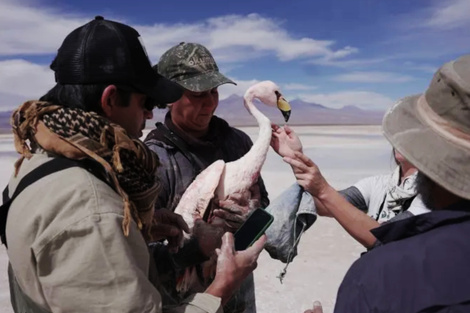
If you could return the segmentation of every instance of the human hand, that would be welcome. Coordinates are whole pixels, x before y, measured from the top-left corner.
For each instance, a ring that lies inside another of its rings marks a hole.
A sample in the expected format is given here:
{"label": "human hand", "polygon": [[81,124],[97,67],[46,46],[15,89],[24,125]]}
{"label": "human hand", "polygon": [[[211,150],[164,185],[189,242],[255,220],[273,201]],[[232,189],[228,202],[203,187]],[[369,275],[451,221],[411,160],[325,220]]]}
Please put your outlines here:
{"label": "human hand", "polygon": [[322,194],[329,186],[329,185],[322,175],[317,165],[309,158],[301,152],[295,152],[294,157],[295,158],[285,157],[282,159],[287,163],[291,165],[294,174],[297,180],[298,184],[315,197],[321,199]]}
{"label": "human hand", "polygon": [[206,292],[215,296],[222,298],[222,306],[229,300],[233,293],[233,292],[237,290],[245,279],[257,266],[257,260],[264,246],[267,239],[265,235],[261,236],[252,246],[245,250],[241,251],[235,251],[233,234],[226,232],[222,238],[222,245],[216,252],[218,256],[216,273],[213,283],[207,288]]}
{"label": "human hand", "polygon": [[323,313],[323,311],[321,303],[319,301],[315,301],[313,304],[313,309],[310,309],[303,312],[305,313]]}
{"label": "human hand", "polygon": [[277,154],[278,153],[281,157],[294,157],[295,151],[302,152],[302,144],[299,138],[295,132],[287,125],[280,127],[276,124],[272,124],[271,127],[272,129],[271,146]]}
{"label": "human hand", "polygon": [[201,251],[206,257],[210,258],[214,253],[216,248],[220,248],[222,241],[222,236],[225,232],[224,226],[217,223],[211,224],[206,222],[201,219],[196,219],[192,232],[197,241]]}
{"label": "human hand", "polygon": [[169,250],[172,252],[176,252],[182,240],[183,236],[183,231],[189,233],[189,228],[182,216],[162,207],[161,209],[155,210],[154,221],[152,225],[150,230],[150,234],[153,240],[158,240],[167,239],[168,243]]}
{"label": "human hand", "polygon": [[226,231],[235,232],[246,220],[250,212],[256,209],[260,206],[261,196],[259,184],[255,183],[248,191],[231,194],[227,199],[214,201],[217,207],[213,211],[213,216],[222,219],[225,227]]}

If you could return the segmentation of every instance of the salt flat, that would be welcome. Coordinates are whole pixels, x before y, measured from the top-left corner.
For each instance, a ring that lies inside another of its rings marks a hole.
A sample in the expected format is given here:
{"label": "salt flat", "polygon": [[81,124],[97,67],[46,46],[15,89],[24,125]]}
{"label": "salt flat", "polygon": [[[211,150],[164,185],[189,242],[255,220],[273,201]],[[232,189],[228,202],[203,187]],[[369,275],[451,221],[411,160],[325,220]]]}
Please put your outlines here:
{"label": "salt flat", "polygon": [[[264,251],[259,260],[255,275],[256,292],[258,312],[289,313],[301,312],[312,306],[313,301],[320,300],[323,304],[325,313],[332,312],[338,287],[346,271],[365,249],[355,242],[334,220],[327,218],[320,218],[302,238],[299,249],[299,254],[289,266],[283,285],[279,282],[278,275],[284,267],[283,263],[272,259]],[[391,147],[382,136],[380,126],[301,126],[292,128],[299,134],[304,145],[304,152],[318,164],[323,174],[332,185],[337,188],[347,187],[363,177],[389,172],[394,167],[391,163]],[[270,150],[262,174],[271,200],[275,199],[283,190],[296,181],[289,167],[274,152]],[[0,137],[0,186],[5,186],[9,178],[14,160],[13,149],[11,136]],[[7,257],[3,245],[0,249],[0,312],[12,313],[9,302],[8,282],[6,277]],[[241,128],[255,140],[257,135],[257,127]]]}

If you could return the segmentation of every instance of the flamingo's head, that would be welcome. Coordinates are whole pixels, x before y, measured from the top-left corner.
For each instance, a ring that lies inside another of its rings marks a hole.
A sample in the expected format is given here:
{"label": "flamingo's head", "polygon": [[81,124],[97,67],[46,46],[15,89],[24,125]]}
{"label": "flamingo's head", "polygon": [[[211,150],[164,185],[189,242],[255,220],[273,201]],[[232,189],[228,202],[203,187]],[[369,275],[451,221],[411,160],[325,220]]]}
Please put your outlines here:
{"label": "flamingo's head", "polygon": [[274,82],[270,81],[262,81],[250,87],[245,94],[245,99],[250,98],[256,98],[265,104],[271,106],[276,107],[280,110],[283,115],[286,123],[289,119],[291,111],[291,107],[288,101],[283,97],[279,87]]}

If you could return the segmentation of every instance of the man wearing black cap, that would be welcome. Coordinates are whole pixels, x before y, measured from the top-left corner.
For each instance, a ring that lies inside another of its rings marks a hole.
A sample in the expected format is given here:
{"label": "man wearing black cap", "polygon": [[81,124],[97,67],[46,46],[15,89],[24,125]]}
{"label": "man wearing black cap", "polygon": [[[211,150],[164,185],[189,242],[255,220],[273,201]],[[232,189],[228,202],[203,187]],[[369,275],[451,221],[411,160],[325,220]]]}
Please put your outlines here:
{"label": "man wearing black cap", "polygon": [[[182,96],[181,88],[153,71],[139,35],[136,30],[126,25],[96,17],[94,20],[76,29],[66,37],[51,65],[57,84],[38,101],[27,101],[14,112],[11,120],[16,148],[21,157],[15,164],[15,172],[3,194],[4,205],[0,208],[0,233],[10,260],[9,275],[12,304],[16,312],[162,312],[161,296],[147,277],[153,265],[144,239],[168,239],[170,247],[178,242],[187,226],[178,215],[164,210],[154,214],[154,206],[160,183],[154,173],[159,164],[158,157],[139,140],[146,120],[152,118],[153,105],[173,102]],[[228,234],[223,237],[216,278],[204,293],[193,294],[181,304],[176,305],[166,312],[218,312],[256,265],[256,260],[263,247],[265,238],[260,239],[252,248],[237,253],[233,252],[233,236]]]}

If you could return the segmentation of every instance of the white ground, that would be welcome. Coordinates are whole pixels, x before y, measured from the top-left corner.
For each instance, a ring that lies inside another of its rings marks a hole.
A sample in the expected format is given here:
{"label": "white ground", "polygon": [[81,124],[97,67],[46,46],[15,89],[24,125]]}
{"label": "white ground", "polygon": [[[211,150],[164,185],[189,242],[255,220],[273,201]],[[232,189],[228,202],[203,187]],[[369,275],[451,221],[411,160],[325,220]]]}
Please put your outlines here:
{"label": "white ground", "polygon": [[[356,260],[364,249],[352,239],[333,219],[319,218],[309,231],[304,235],[300,244],[299,253],[289,267],[283,284],[276,278],[285,265],[281,262],[272,260],[266,252],[261,255],[255,274],[256,292],[258,312],[284,313],[289,312],[301,312],[312,306],[313,301],[319,300],[323,303],[325,313],[332,312],[338,287],[345,273],[354,260]],[[344,188],[366,176],[385,173],[391,170],[391,147],[382,136],[379,126],[303,126],[294,128],[301,137],[304,147],[304,152],[316,162],[329,182],[336,188]],[[295,181],[289,166],[274,153],[270,151],[262,172],[271,200],[272,200]],[[0,249],[0,313],[11,313],[7,276],[6,278],[7,257],[4,245]],[[15,159],[11,154],[2,156],[1,151],[8,151],[13,148],[11,138],[0,136],[0,187],[5,186],[11,173],[12,165]],[[255,140],[257,133],[257,128],[243,128]]]}

